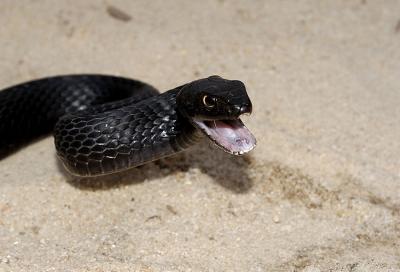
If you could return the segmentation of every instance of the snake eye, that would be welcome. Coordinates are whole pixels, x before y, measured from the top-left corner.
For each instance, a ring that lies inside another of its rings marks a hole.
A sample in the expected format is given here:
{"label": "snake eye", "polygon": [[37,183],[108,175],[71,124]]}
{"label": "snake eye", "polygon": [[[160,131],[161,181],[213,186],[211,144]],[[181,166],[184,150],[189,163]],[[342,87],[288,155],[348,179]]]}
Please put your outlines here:
{"label": "snake eye", "polygon": [[207,95],[204,95],[202,100],[204,105],[208,108],[212,108],[214,107],[216,103],[216,99],[211,97]]}

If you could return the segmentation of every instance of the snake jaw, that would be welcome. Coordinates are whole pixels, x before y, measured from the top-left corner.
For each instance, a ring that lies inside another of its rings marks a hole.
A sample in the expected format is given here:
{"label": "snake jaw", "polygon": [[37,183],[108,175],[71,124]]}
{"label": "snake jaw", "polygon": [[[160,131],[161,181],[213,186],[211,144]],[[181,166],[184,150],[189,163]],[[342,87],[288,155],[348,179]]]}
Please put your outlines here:
{"label": "snake jaw", "polygon": [[193,119],[194,125],[199,129],[219,147],[221,148],[226,152],[235,155],[242,155],[252,150],[256,145],[256,140],[253,134],[246,128],[241,120],[239,118],[231,120],[205,120]]}

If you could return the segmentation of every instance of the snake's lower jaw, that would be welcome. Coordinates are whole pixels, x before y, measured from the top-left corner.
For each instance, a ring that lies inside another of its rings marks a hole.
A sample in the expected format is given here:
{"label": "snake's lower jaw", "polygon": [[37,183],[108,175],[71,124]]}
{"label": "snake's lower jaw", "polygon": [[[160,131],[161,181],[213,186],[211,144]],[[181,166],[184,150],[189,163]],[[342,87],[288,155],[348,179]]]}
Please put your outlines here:
{"label": "snake's lower jaw", "polygon": [[242,155],[252,150],[256,145],[256,140],[253,134],[246,128],[241,120],[238,118],[231,120],[215,120],[211,121],[207,120],[201,120],[193,119],[194,125],[199,129],[219,147],[223,149],[224,151],[234,155]]}

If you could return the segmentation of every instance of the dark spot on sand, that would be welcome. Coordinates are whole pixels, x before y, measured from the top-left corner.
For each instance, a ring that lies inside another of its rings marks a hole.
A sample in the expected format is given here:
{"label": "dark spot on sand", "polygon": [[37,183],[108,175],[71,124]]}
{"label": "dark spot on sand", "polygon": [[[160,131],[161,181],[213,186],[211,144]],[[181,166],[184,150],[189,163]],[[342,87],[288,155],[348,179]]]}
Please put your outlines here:
{"label": "dark spot on sand", "polygon": [[352,272],[350,271],[356,271],[356,267],[358,266],[358,263],[350,263],[352,264],[348,264],[347,263],[346,268],[348,268],[348,271]]}
{"label": "dark spot on sand", "polygon": [[38,234],[40,230],[40,227],[38,226],[33,226],[32,225],[31,230],[34,234]]}
{"label": "dark spot on sand", "polygon": [[166,205],[166,209],[173,214],[176,215],[178,214],[176,210],[170,205]]}
{"label": "dark spot on sand", "polygon": [[399,33],[400,31],[400,21],[399,19],[395,27],[395,33]]}
{"label": "dark spot on sand", "polygon": [[146,222],[156,219],[161,220],[161,217],[159,215],[156,215],[148,217],[145,221]]}
{"label": "dark spot on sand", "polygon": [[108,6],[107,8],[107,12],[111,17],[120,21],[127,22],[131,20],[132,18],[129,14],[114,6]]}

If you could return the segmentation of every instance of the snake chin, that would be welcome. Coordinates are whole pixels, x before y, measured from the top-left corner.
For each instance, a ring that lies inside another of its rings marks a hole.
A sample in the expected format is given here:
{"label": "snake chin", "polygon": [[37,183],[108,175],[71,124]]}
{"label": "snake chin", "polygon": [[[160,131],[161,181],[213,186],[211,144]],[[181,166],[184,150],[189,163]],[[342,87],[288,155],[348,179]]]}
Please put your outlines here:
{"label": "snake chin", "polygon": [[219,147],[223,149],[226,152],[235,155],[242,155],[252,150],[256,145],[256,140],[254,136],[247,128],[239,118],[235,119],[225,120],[205,120],[193,119],[193,124],[199,129],[210,139]]}

